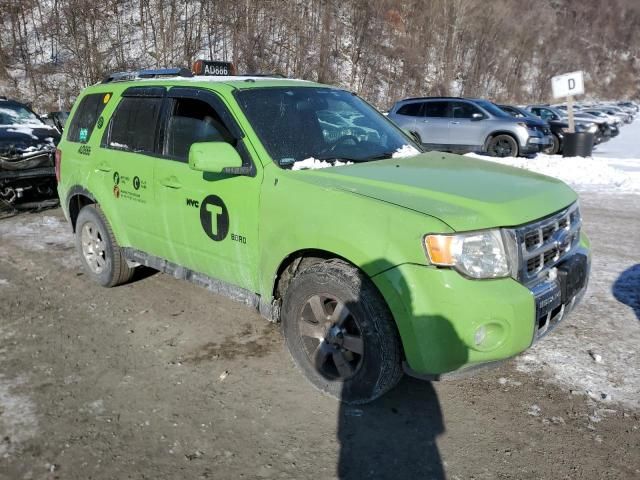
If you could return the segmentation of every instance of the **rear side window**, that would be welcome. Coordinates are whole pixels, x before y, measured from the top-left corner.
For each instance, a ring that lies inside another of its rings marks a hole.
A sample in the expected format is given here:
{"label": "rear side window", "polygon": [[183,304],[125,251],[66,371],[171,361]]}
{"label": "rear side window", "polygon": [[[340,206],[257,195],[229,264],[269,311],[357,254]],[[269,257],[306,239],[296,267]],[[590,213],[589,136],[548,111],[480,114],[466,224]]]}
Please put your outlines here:
{"label": "rear side window", "polygon": [[411,103],[403,105],[399,110],[398,108],[397,114],[409,116],[421,116],[421,110],[422,102],[414,102],[416,103]]}
{"label": "rear side window", "polygon": [[67,141],[85,143],[89,140],[93,129],[104,108],[111,98],[112,93],[102,93],[86,95],[82,99],[68,128]]}
{"label": "rear side window", "polygon": [[436,118],[447,117],[448,115],[447,108],[448,110],[448,103],[445,101],[435,101],[431,102],[425,102],[424,111],[424,116],[429,117]]}
{"label": "rear side window", "polygon": [[207,103],[199,100],[188,98],[176,98],[172,113],[168,123],[165,138],[164,155],[186,161],[191,145],[198,142],[223,142],[233,143],[233,138],[214,109]]}
{"label": "rear side window", "polygon": [[163,102],[163,98],[124,97],[118,106],[111,120],[108,143],[107,147],[139,153],[154,153],[157,135],[157,124]]}

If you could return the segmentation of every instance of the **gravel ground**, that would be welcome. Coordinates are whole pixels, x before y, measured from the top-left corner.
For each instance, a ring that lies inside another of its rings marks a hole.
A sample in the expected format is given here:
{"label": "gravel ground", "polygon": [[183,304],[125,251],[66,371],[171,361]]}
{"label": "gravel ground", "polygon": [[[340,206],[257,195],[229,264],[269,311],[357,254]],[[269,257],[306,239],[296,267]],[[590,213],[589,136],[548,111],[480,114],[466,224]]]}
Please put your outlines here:
{"label": "gravel ground", "polygon": [[0,220],[0,479],[110,479],[287,478],[298,479],[417,478],[483,479],[640,478],[640,384],[637,373],[640,326],[638,255],[640,232],[640,196],[583,195],[582,202],[586,228],[592,238],[595,257],[590,288],[583,304],[548,337],[522,357],[471,378],[432,384],[405,378],[396,390],[368,406],[346,407],[318,393],[293,366],[276,327],[242,306],[165,275],[144,271],[131,284],[107,290],[88,282],[81,269],[59,209]]}

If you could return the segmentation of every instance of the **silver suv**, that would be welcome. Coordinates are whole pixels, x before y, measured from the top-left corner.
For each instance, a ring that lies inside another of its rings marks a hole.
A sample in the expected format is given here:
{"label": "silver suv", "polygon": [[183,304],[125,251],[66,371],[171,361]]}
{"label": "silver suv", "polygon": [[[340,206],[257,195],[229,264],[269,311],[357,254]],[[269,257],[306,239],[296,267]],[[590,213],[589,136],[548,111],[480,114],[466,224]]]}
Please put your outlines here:
{"label": "silver suv", "polygon": [[477,151],[500,157],[524,155],[531,155],[541,151],[553,142],[548,125],[534,119],[514,118],[489,101],[480,99],[471,99],[452,97],[429,97],[427,98],[411,98],[399,101],[390,110],[388,116],[402,128],[413,133],[427,149],[462,152]]}

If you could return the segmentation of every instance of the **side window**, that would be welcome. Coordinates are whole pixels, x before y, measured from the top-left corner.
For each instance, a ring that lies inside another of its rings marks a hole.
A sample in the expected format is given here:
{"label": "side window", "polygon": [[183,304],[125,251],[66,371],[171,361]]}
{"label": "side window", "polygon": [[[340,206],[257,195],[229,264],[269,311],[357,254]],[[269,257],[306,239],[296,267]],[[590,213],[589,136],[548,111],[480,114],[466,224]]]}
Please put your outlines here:
{"label": "side window", "polygon": [[555,115],[554,113],[549,110],[545,109],[540,109],[539,111],[540,113],[539,114],[544,120],[553,119],[554,119]]}
{"label": "side window", "polygon": [[121,101],[112,117],[107,147],[143,153],[153,153],[155,148],[157,124],[163,100],[163,98],[124,97]]}
{"label": "side window", "polygon": [[164,155],[186,161],[188,157],[189,149],[193,143],[204,142],[224,142],[233,143],[234,139],[224,125],[216,111],[207,103],[200,100],[188,98],[177,98],[174,103],[171,115],[168,122],[163,150]]}
{"label": "side window", "polygon": [[421,110],[423,103],[421,102],[416,102],[410,103],[404,105],[398,109],[397,114],[401,115],[412,116],[418,117],[422,115]]}
{"label": "side window", "polygon": [[448,117],[448,102],[444,101],[433,101],[431,102],[425,102],[424,107],[424,116],[434,118],[444,118]]}
{"label": "side window", "polygon": [[471,119],[474,113],[482,113],[478,108],[473,105],[469,103],[463,102],[451,102],[452,106],[452,110],[453,118]]}
{"label": "side window", "polygon": [[68,129],[67,140],[71,142],[77,142],[86,143],[89,139],[93,129],[104,108],[111,98],[112,94],[108,93],[91,94],[83,97],[72,119]]}

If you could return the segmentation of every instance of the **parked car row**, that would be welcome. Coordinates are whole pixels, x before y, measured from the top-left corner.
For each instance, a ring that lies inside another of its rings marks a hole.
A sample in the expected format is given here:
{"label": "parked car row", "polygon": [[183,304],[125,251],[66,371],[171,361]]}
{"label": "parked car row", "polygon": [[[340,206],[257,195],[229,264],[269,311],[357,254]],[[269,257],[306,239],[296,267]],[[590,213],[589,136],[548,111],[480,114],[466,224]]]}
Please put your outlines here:
{"label": "parked car row", "polygon": [[[411,132],[426,149],[451,151],[459,153],[472,152],[481,152],[500,157],[513,156],[530,156],[540,152],[555,154],[563,153],[564,135],[569,131],[568,117],[566,106],[534,105],[523,106],[507,105],[497,105],[487,100],[455,97],[421,97],[406,99],[396,102],[387,115],[402,128]],[[592,132],[596,145],[618,135],[621,125],[632,122],[639,106],[633,102],[619,102],[615,103],[601,103],[579,104],[574,114],[576,132]]]}

